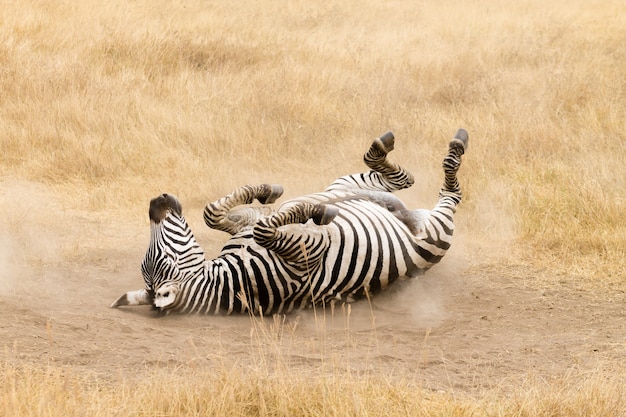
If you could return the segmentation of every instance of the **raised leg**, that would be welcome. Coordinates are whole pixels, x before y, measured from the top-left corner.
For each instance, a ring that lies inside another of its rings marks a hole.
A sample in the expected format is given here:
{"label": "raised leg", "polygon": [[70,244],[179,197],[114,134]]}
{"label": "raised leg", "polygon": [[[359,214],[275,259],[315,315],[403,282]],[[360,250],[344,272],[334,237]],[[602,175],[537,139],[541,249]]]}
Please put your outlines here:
{"label": "raised leg", "polygon": [[443,160],[444,182],[440,190],[438,204],[431,210],[415,210],[405,213],[406,223],[412,223],[411,229],[417,237],[432,245],[432,252],[440,257],[446,252],[449,247],[454,229],[453,217],[457,206],[461,201],[462,195],[457,177],[457,173],[461,163],[461,157],[464,153],[468,144],[468,133],[463,129],[459,129],[449,145],[448,152]]}
{"label": "raised leg", "polygon": [[342,190],[347,191],[352,191],[356,189],[372,191],[378,191],[391,192],[407,188],[413,185],[414,181],[413,175],[408,171],[397,164],[388,160],[386,155],[394,149],[395,139],[392,132],[387,132],[379,138],[375,139],[369,149],[364,156],[364,162],[372,170],[366,173],[349,175],[338,178],[325,190],[330,191]]}
{"label": "raised leg", "polygon": [[449,149],[447,154],[443,161],[443,167],[445,176],[444,183],[439,193],[440,200],[445,199],[451,199],[456,206],[462,200],[462,193],[458,182],[457,175],[458,170],[461,164],[461,158],[467,147],[469,138],[467,132],[463,129],[459,129],[454,137],[449,144]]}
{"label": "raised leg", "polygon": [[251,207],[232,210],[239,205],[251,204],[256,199],[262,204],[270,204],[276,201],[283,194],[283,187],[279,185],[260,184],[262,185],[247,185],[239,188],[228,195],[206,205],[203,216],[206,224],[211,228],[218,230],[224,231],[233,235],[240,232],[245,229],[253,226],[258,220],[266,217],[272,214],[273,210],[268,207]]}
{"label": "raised leg", "polygon": [[321,259],[330,242],[328,236],[322,227],[305,227],[281,227],[289,225],[306,223],[311,218],[316,225],[325,225],[330,223],[338,213],[339,209],[333,206],[303,202],[294,205],[282,211],[276,212],[270,216],[260,219],[253,228],[253,236],[256,243],[274,252],[295,267],[302,270],[315,267]]}

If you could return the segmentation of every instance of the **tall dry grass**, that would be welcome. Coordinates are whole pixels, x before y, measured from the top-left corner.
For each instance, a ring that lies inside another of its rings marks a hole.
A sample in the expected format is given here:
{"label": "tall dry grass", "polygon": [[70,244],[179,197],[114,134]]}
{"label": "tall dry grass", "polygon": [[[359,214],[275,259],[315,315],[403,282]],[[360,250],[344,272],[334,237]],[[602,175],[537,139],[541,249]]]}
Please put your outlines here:
{"label": "tall dry grass", "polygon": [[622,415],[625,411],[623,380],[608,380],[597,376],[583,380],[569,380],[542,388],[536,382],[510,397],[499,397],[497,393],[486,393],[479,398],[428,391],[410,382],[392,381],[379,376],[356,377],[350,374],[318,375],[278,375],[268,376],[258,371],[225,369],[209,373],[201,373],[161,370],[138,382],[128,382],[113,386],[93,377],[72,375],[57,369],[42,370],[6,368],[0,370],[0,377],[5,385],[0,390],[0,415],[8,417],[35,416],[239,416],[412,416],[416,417],[437,416],[514,416],[518,417],[585,416],[612,417]]}
{"label": "tall dry grass", "polygon": [[472,257],[479,266],[489,258],[494,267],[510,262],[531,266],[536,272],[549,263],[549,276],[574,276],[601,285],[606,281],[623,284],[626,232],[623,225],[626,91],[624,71],[626,30],[620,1],[494,2],[489,1],[420,3],[398,2],[355,4],[351,2],[229,3],[194,1],[181,3],[169,1],[57,2],[5,1],[1,10],[0,55],[0,147],[2,176],[43,182],[67,194],[67,204],[91,210],[145,210],[146,200],[163,191],[176,192],[188,207],[198,207],[244,183],[265,181],[285,183],[289,196],[320,190],[334,177],[363,169],[359,156],[370,139],[390,128],[397,134],[399,151],[394,157],[417,173],[421,181],[409,198],[415,207],[432,205],[440,179],[439,160],[449,138],[460,125],[470,131],[472,141],[461,175],[466,198],[460,214],[463,229],[473,236]]}
{"label": "tall dry grass", "polygon": [[434,391],[422,385],[418,378],[370,372],[366,369],[358,371],[344,363],[341,350],[329,350],[316,367],[294,368],[286,358],[298,349],[283,341],[283,335],[290,330],[281,320],[266,321],[251,316],[250,346],[258,351],[255,363],[247,365],[229,363],[227,356],[215,356],[212,369],[194,366],[194,361],[174,367],[152,368],[149,372],[129,373],[104,379],[100,376],[72,372],[72,368],[13,366],[0,362],[0,417],[40,416],[242,416],[407,416],[416,417],[439,416],[461,417],[478,416],[510,416],[521,417],[576,416],[614,417],[626,414],[626,384],[623,375],[607,375],[601,371],[589,375],[574,371],[556,380],[534,379],[530,376],[514,391],[505,393],[496,387],[472,394],[450,387],[449,391]]}
{"label": "tall dry grass", "polygon": [[[419,184],[402,196],[412,208],[433,205],[441,178],[439,164],[449,138],[459,126],[470,131],[471,143],[460,174],[465,199],[458,215],[459,239],[474,268],[506,268],[526,283],[540,279],[545,286],[564,281],[590,289],[623,290],[626,253],[625,203],[626,107],[626,21],[622,0],[520,1],[357,2],[353,1],[236,2],[141,0],[83,1],[4,0],[0,8],[0,169],[3,180],[35,181],[63,194],[65,207],[137,218],[145,215],[148,199],[163,191],[178,193],[187,209],[197,209],[242,183],[283,182],[289,196],[320,190],[336,176],[364,169],[359,157],[372,138],[390,128],[397,136],[396,160],[416,172]],[[3,407],[16,415],[129,414],[194,415],[211,398],[231,413],[262,397],[266,408],[250,411],[256,415],[306,414],[360,415],[358,402],[407,415],[574,415],[595,406],[590,414],[610,415],[619,386],[598,378],[585,382],[565,381],[563,389],[533,387],[516,397],[471,403],[374,378],[354,379],[340,373],[311,380],[306,376],[289,376],[288,384],[253,372],[249,386],[222,393],[209,391],[220,385],[226,390],[242,375],[168,375],[165,388],[160,374],[137,385],[112,385],[87,377],[5,366],[1,371]],[[283,391],[302,398],[305,408],[280,396]],[[174,404],[158,399],[174,395]],[[35,408],[26,404],[38,397]]]}

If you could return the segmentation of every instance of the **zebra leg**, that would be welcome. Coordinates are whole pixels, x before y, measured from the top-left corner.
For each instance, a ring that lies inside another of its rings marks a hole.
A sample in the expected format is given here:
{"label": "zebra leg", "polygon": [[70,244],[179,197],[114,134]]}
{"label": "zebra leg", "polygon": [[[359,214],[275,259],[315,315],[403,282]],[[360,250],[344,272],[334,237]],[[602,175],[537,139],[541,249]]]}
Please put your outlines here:
{"label": "zebra leg", "polygon": [[328,237],[323,228],[315,227],[281,227],[294,224],[305,223],[311,218],[316,225],[328,225],[340,211],[337,207],[328,205],[301,202],[259,220],[253,227],[253,237],[256,243],[280,256],[287,262],[300,269],[311,268],[318,263],[330,242]]}
{"label": "zebra leg", "polygon": [[453,200],[455,205],[459,204],[462,198],[462,195],[459,183],[457,177],[457,173],[461,163],[461,158],[467,148],[469,137],[467,131],[463,129],[459,129],[454,137],[449,144],[449,149],[447,154],[442,163],[445,176],[444,182],[439,195],[440,200],[447,198]]}
{"label": "zebra leg", "polygon": [[364,156],[364,162],[370,169],[382,175],[388,184],[386,191],[394,191],[407,188],[413,185],[414,181],[413,175],[408,171],[396,163],[389,161],[387,158],[388,153],[394,149],[395,143],[395,138],[392,132],[388,132],[374,140],[368,151]]}
{"label": "zebra leg", "polygon": [[462,194],[457,177],[457,173],[461,163],[461,158],[467,148],[469,138],[467,132],[463,129],[459,129],[449,145],[448,152],[444,158],[442,165],[444,172],[444,183],[440,190],[438,204],[431,210],[418,209],[405,213],[405,223],[411,223],[410,228],[416,237],[429,245],[427,250],[433,255],[431,263],[436,263],[446,252],[450,245],[454,229],[453,220],[457,205],[462,201]]}
{"label": "zebra leg", "polygon": [[241,209],[233,210],[233,208],[240,205],[251,204],[256,199],[262,204],[270,204],[275,202],[283,193],[283,187],[279,185],[260,184],[262,185],[248,185],[238,188],[230,194],[206,205],[203,215],[204,220],[208,227],[218,230],[224,231],[232,235],[236,234],[248,227],[252,226],[260,219],[272,214],[273,210],[268,207],[252,207]]}
{"label": "zebra leg", "polygon": [[388,132],[374,140],[369,149],[364,155],[364,162],[372,170],[368,173],[349,175],[339,178],[328,187],[326,191],[333,191],[337,190],[352,191],[358,189],[372,191],[377,191],[392,192],[411,187],[414,182],[414,177],[410,172],[399,165],[387,159],[387,154],[394,149],[395,139],[392,132]]}

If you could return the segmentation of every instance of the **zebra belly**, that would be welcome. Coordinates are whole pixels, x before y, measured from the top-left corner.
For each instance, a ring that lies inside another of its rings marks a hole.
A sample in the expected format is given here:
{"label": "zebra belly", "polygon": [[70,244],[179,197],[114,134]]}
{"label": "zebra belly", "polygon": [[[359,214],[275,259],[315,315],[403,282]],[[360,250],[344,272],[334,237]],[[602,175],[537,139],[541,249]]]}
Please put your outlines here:
{"label": "zebra belly", "polygon": [[[434,265],[443,254],[435,247],[424,248],[430,245],[423,241],[421,236],[414,236],[407,226],[386,208],[362,194],[339,191],[333,191],[308,195],[285,203],[281,209],[302,201],[332,205],[340,208],[339,213],[332,223],[327,226],[331,241],[321,274],[311,286],[316,299],[328,299],[362,295],[366,291],[374,293],[384,288],[399,277],[419,275]],[[430,252],[437,250],[436,257]]]}
{"label": "zebra belly", "polygon": [[383,289],[399,277],[419,275],[436,263],[423,257],[424,240],[413,235],[407,226],[384,207],[361,196],[339,192],[327,192],[302,197],[284,204],[280,210],[301,201],[329,204],[340,208],[339,213],[331,223],[325,226],[317,226],[311,221],[304,225],[297,224],[285,226],[294,229],[294,233],[309,228],[324,227],[331,239],[320,266],[313,270],[297,265],[290,265],[275,254],[255,243],[249,231],[234,236],[224,249],[219,258],[237,258],[246,273],[241,284],[252,303],[251,307],[256,314],[261,310],[264,314],[286,312],[307,306],[314,302],[330,301],[334,299],[358,298],[367,292],[373,294]]}
{"label": "zebra belly", "polygon": [[415,248],[417,244],[416,239],[404,224],[386,209],[372,202],[359,200],[337,202],[335,205],[341,209],[338,215],[329,227],[331,242],[325,262],[325,272],[314,285],[313,292],[319,298],[344,298],[362,295],[366,292],[375,293],[383,289],[401,276],[413,276],[427,270],[431,265],[419,256]]}

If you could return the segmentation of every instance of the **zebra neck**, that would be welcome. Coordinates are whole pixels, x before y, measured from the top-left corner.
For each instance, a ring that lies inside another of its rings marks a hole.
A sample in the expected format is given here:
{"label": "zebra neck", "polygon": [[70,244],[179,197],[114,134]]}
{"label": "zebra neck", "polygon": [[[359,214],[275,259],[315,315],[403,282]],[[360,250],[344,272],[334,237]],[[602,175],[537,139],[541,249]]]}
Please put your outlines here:
{"label": "zebra neck", "polygon": [[254,309],[256,304],[249,297],[244,295],[244,287],[246,294],[251,294],[249,280],[243,280],[241,266],[226,257],[221,257],[205,261],[202,269],[202,273],[186,274],[184,279],[180,281],[180,292],[175,304],[172,309],[182,313],[201,314],[220,314],[245,313],[249,308]]}

